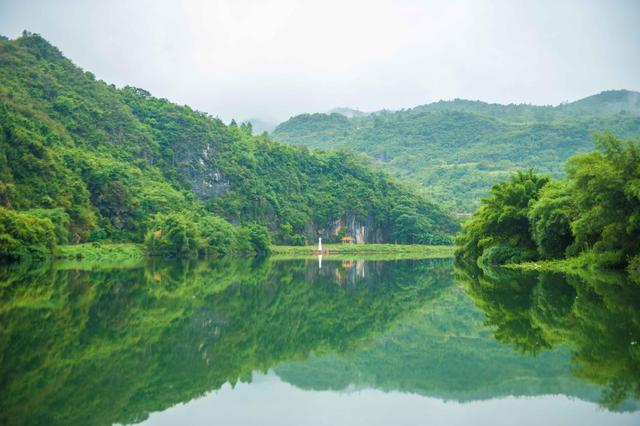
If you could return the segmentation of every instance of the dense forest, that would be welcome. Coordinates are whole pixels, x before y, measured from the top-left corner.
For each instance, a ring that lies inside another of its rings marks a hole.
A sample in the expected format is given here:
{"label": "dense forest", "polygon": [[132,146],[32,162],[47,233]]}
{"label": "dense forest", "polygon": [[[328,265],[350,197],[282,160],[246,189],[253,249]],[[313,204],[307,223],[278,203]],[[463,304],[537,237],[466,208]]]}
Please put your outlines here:
{"label": "dense forest", "polygon": [[297,245],[321,236],[334,241],[340,233],[354,233],[361,229],[364,242],[448,243],[458,226],[451,216],[436,204],[367,164],[365,159],[349,153],[315,152],[270,141],[266,134],[253,137],[250,123],[228,125],[207,114],[154,97],[144,90],[131,87],[117,88],[80,69],[40,36],[26,32],[16,40],[0,39],[0,258],[46,256],[58,244],[92,241],[146,242],[150,252],[173,255],[219,253],[238,251],[265,252],[271,241]]}
{"label": "dense forest", "polygon": [[482,206],[465,225],[457,240],[457,257],[466,263],[497,264],[513,263],[543,259],[558,259],[579,257],[604,267],[621,268],[626,267],[635,275],[640,275],[640,142],[633,140],[623,141],[610,134],[603,134],[596,138],[597,150],[571,157],[566,164],[567,179],[553,179],[529,171],[519,173],[493,187],[489,196],[482,200]]}
{"label": "dense forest", "polygon": [[367,114],[349,109],[338,109],[329,114],[305,114],[293,117],[280,125],[272,132],[273,138],[279,141],[313,148],[342,149],[363,153],[373,158],[383,168],[402,178],[419,184],[429,196],[459,213],[470,213],[479,207],[481,198],[485,196],[493,185],[519,170],[533,168],[538,172],[558,178],[565,176],[561,165],[572,155],[594,149],[592,132],[610,131],[624,138],[640,135],[640,93],[621,90],[604,92],[578,101],[557,106],[503,105],[463,100],[443,101],[398,111],[381,111]]}

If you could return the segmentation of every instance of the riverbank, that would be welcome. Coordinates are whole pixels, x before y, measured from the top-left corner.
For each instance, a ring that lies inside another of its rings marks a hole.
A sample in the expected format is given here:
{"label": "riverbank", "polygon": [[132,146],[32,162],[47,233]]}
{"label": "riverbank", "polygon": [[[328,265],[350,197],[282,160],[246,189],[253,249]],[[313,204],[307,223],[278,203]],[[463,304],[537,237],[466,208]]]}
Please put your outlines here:
{"label": "riverbank", "polygon": [[109,243],[84,243],[86,244],[62,245],[57,247],[54,256],[57,259],[76,259],[95,260],[116,261],[120,260],[141,259],[145,257],[145,252],[143,244],[127,243],[117,243],[113,244]]}
{"label": "riverbank", "polygon": [[[63,269],[67,267],[93,269],[97,268],[132,267],[138,266],[144,261],[146,254],[144,245],[132,243],[86,243],[84,244],[58,246],[55,251],[54,256],[57,266]],[[354,245],[328,244],[323,246],[323,255],[328,260],[351,260],[355,258],[370,260],[396,260],[453,258],[454,246],[403,245],[389,244],[366,244]],[[306,258],[317,258],[317,246],[282,246],[276,245],[271,247],[271,254],[269,258],[273,260],[282,260]]]}
{"label": "riverbank", "polygon": [[587,252],[576,257],[572,257],[565,259],[545,260],[519,263],[517,264],[508,264],[503,266],[512,269],[556,272],[571,273],[598,272],[623,272],[624,270],[619,268],[616,256],[612,254],[603,253],[595,254],[591,252]]}
{"label": "riverbank", "polygon": [[[436,246],[430,245],[409,245],[387,244],[324,244],[322,252],[323,255],[335,255],[364,254],[371,255],[375,254],[416,255],[438,258],[448,258],[453,257],[454,251],[454,246],[448,245],[440,245]],[[313,245],[301,246],[286,246],[275,245],[271,247],[273,255],[315,255],[319,254],[317,246]]]}

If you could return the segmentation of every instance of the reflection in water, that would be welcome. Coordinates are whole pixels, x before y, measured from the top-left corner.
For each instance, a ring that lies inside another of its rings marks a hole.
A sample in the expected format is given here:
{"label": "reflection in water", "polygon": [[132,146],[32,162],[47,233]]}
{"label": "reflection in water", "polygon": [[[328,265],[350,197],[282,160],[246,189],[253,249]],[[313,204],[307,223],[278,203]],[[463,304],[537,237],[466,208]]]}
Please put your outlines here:
{"label": "reflection in water", "polygon": [[[88,424],[137,423],[152,413],[197,398],[226,384],[251,383],[253,373],[273,370],[279,377],[300,389],[339,390],[355,387],[407,392],[461,401],[480,400],[509,395],[565,394],[590,401],[601,401],[600,389],[586,382],[606,387],[603,403],[611,409],[636,410],[635,402],[621,402],[638,394],[638,290],[618,278],[587,282],[555,275],[457,271],[465,289],[453,285],[453,264],[449,261],[335,261],[328,258],[319,265],[318,260],[272,261],[235,260],[179,262],[156,261],[123,269],[80,270],[64,265],[44,270],[9,271],[0,276],[0,424]],[[495,340],[517,346],[524,356]]]}
{"label": "reflection in water", "polygon": [[495,337],[498,341],[510,344],[522,351],[535,354],[541,351],[560,346],[570,349],[575,375],[587,382],[601,386],[605,389],[601,404],[614,410],[627,398],[640,399],[640,286],[623,274],[608,273],[604,274],[589,273],[582,276],[543,272],[522,272],[503,269],[492,270],[460,270],[459,275],[467,284],[468,292],[476,304],[486,314],[487,324],[495,328]]}
{"label": "reflection in water", "polygon": [[368,262],[360,268],[346,268],[339,262],[326,262],[320,271],[314,261],[261,262],[227,260],[216,262],[155,262],[140,268],[100,271],[48,270],[35,273],[6,275],[2,286],[0,320],[2,324],[0,382],[1,388],[0,423],[47,424],[102,424],[139,422],[152,412],[195,398],[228,382],[249,381],[253,371],[265,371],[281,361],[306,358],[310,352],[343,352],[355,349],[437,296],[450,282],[450,264],[440,262]]}

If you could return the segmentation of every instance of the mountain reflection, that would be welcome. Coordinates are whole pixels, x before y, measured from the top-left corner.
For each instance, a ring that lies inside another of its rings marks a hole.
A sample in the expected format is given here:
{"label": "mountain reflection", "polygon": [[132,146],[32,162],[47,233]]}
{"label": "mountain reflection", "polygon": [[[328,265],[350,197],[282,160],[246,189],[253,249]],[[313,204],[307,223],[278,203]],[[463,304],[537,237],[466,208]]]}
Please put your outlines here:
{"label": "mountain reflection", "polygon": [[0,393],[0,423],[56,425],[138,423],[157,411],[192,400],[227,383],[251,382],[253,372],[275,371],[280,378],[302,389],[333,390],[366,387],[465,401],[524,395],[563,394],[600,403],[611,410],[636,410],[640,379],[639,327],[640,305],[638,285],[619,275],[566,276],[546,273],[527,273],[505,270],[454,270],[452,262],[432,260],[373,261],[324,259],[320,268],[317,260],[260,261],[227,259],[215,261],[154,261],[118,269],[84,270],[79,266],[60,264],[44,269],[19,268],[0,273]]}
{"label": "mountain reflection", "polygon": [[0,424],[103,424],[140,422],[150,413],[187,401],[221,387],[226,382],[250,381],[252,371],[264,371],[285,360],[306,359],[310,353],[342,353],[356,349],[438,296],[452,282],[450,262],[397,261],[345,262],[325,261],[321,268],[313,261],[275,261],[223,260],[219,261],[179,262],[155,261],[140,267],[94,271],[53,268],[38,271],[24,270],[5,271],[2,276],[0,321],[2,325],[0,387],[3,396],[0,408]]}

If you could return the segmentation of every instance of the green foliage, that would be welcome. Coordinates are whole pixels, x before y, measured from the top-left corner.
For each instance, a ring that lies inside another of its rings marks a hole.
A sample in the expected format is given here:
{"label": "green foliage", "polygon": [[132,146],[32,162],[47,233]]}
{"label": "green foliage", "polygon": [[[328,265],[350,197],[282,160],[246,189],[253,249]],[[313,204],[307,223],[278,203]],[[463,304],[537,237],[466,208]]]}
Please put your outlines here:
{"label": "green foliage", "polygon": [[435,281],[428,272],[434,269],[417,262],[373,262],[365,264],[366,274],[359,277],[354,269],[345,271],[339,262],[326,261],[320,271],[314,263],[302,261],[274,262],[226,258],[211,261],[152,259],[143,267],[105,270],[54,269],[13,271],[0,276],[0,309],[3,330],[0,348],[2,359],[12,361],[0,363],[0,424],[103,425],[139,423],[150,414],[204,395],[225,385],[251,381],[253,371],[266,371],[285,360],[304,359],[312,353],[345,352],[364,345],[373,337],[386,331],[423,307],[426,301],[437,296],[446,283]]}
{"label": "green foliage", "polygon": [[562,258],[565,254],[566,249],[573,243],[574,239],[571,229],[571,223],[574,219],[576,209],[574,199],[567,182],[561,181],[552,181],[541,190],[539,199],[531,208],[529,214],[532,236],[537,246],[538,252],[542,258]]}
{"label": "green foliage", "polygon": [[482,206],[464,226],[461,235],[457,238],[457,243],[460,247],[456,255],[466,260],[476,260],[483,261],[489,264],[501,264],[536,259],[536,246],[531,236],[529,221],[529,206],[538,199],[541,190],[550,179],[534,174],[531,170],[525,173],[519,172],[510,178],[509,182],[503,182],[494,186],[488,198],[482,200]]}
{"label": "green foliage", "polygon": [[56,244],[62,245],[69,243],[71,220],[69,216],[63,208],[57,208],[53,209],[34,209],[26,211],[27,214],[43,219],[48,219],[53,225],[56,238]]}
{"label": "green foliage", "polygon": [[640,255],[636,255],[630,259],[627,269],[628,272],[630,276],[636,278],[634,279],[640,283]]}
{"label": "green foliage", "polygon": [[492,263],[515,263],[536,259],[535,254],[523,256],[511,255],[509,248],[522,249],[532,253],[537,250],[539,256],[546,259],[582,255],[589,251],[602,258],[601,265],[616,268],[625,267],[628,261],[640,252],[640,144],[636,141],[623,141],[610,134],[602,134],[597,137],[597,151],[573,157],[567,162],[568,180],[548,182],[548,178],[537,178],[536,184],[532,180],[528,190],[519,182],[524,175],[520,174],[507,183],[494,187],[489,198],[485,199],[481,208],[465,226],[457,241],[460,246],[457,255],[461,260],[488,260]]}
{"label": "green foliage", "polygon": [[193,224],[183,214],[177,213],[170,213],[168,214],[158,214],[153,217],[149,226],[150,230],[145,237],[145,243],[148,253],[152,255],[165,256],[175,256],[179,257],[193,255],[197,254],[199,249],[198,236]]}
{"label": "green foliage", "polygon": [[[282,223],[280,227],[276,237],[278,242],[285,245],[289,245],[302,246],[306,244],[306,239],[304,235],[298,234],[293,233],[293,228],[291,224],[287,223]],[[346,232],[345,228],[341,228],[336,237],[338,240],[344,236]]]}
{"label": "green foliage", "polygon": [[571,159],[567,165],[568,174],[573,187],[572,195],[576,204],[576,218],[571,224],[573,234],[575,238],[575,252],[591,249],[599,253],[609,252],[617,255],[619,264],[624,264],[630,257],[640,253],[640,179],[640,144],[636,141],[622,141],[610,134],[602,134],[597,139],[598,150],[588,154],[579,155]]}
{"label": "green foliage", "polygon": [[16,212],[0,207],[0,261],[15,260],[25,260],[33,258],[39,259],[46,258],[50,256],[56,244],[56,229],[53,224],[49,219],[26,213]]}
{"label": "green foliage", "polygon": [[218,256],[239,253],[265,255],[270,253],[271,237],[266,227],[253,223],[238,227],[235,227],[225,220],[210,214],[204,214],[198,217],[191,212],[182,212],[180,213],[156,214],[150,221],[145,239],[145,245],[147,253],[153,256],[182,257],[195,256]]}
{"label": "green foliage", "polygon": [[[211,250],[222,254],[228,242],[213,240],[232,233],[219,222],[210,224],[211,243],[191,242],[190,231],[178,223],[183,211],[199,214],[205,210],[236,225],[262,224],[280,243],[301,244],[322,233],[330,240],[336,222],[348,222],[352,228],[365,226],[367,242],[413,239],[432,243],[447,241],[458,226],[447,212],[415,191],[399,184],[385,174],[375,170],[360,157],[346,153],[309,152],[306,148],[286,146],[269,140],[265,135],[253,137],[251,124],[228,125],[207,114],[154,97],[143,89],[128,87],[118,89],[79,69],[40,36],[26,33],[18,40],[0,40],[0,206],[16,210],[63,210],[70,219],[67,225],[55,218],[57,239],[74,243],[90,241],[142,242],[148,233],[149,218],[159,214],[168,217],[175,213],[170,240],[162,238],[152,250],[183,255],[199,251],[197,247],[220,247]],[[421,225],[410,235],[397,229],[393,206],[409,203],[412,207],[409,219]],[[254,232],[259,251],[264,251],[264,241]]]}
{"label": "green foliage", "polygon": [[247,239],[250,244],[251,249],[258,255],[265,255],[270,253],[271,237],[266,227],[258,224],[250,224],[240,229],[240,236]]}
{"label": "green foliage", "polygon": [[224,219],[211,215],[206,215],[198,220],[196,228],[199,234],[200,246],[200,254],[213,255],[222,255],[229,254],[237,250],[239,246],[238,238],[239,230],[234,227]]}
{"label": "green foliage", "polygon": [[58,246],[55,251],[56,267],[63,268],[69,265],[76,269],[82,269],[93,270],[132,267],[138,267],[145,261],[145,247],[141,244],[122,243],[118,244],[105,244],[97,242],[92,243],[76,244]]}
{"label": "green foliage", "polygon": [[634,137],[640,134],[640,93],[625,91],[610,91],[575,102],[554,107],[548,106],[487,104],[483,102],[459,100],[439,102],[399,111],[381,111],[369,114],[348,114],[350,118],[336,114],[305,114],[294,117],[279,125],[272,134],[273,138],[283,142],[315,148],[345,149],[366,154],[378,161],[380,166],[400,177],[414,181],[423,186],[426,194],[457,212],[472,212],[480,206],[480,199],[486,196],[492,186],[519,170],[533,168],[539,172],[557,178],[563,177],[563,163],[572,155],[594,149],[591,132],[609,130],[623,137]]}
{"label": "green foliage", "polygon": [[484,312],[497,340],[510,344],[523,351],[537,354],[559,346],[568,347],[571,351],[575,374],[581,379],[605,388],[601,402],[606,408],[613,409],[619,407],[625,399],[640,399],[640,361],[636,338],[640,332],[640,294],[637,283],[632,282],[626,274],[616,273],[591,273],[580,276],[544,272],[540,273],[515,271],[502,268],[498,270],[459,269],[459,277],[478,307]]}

